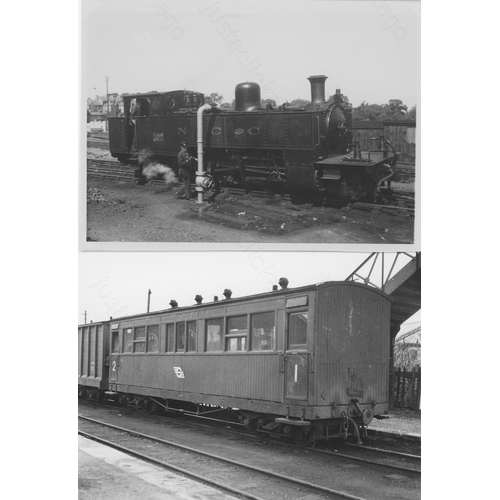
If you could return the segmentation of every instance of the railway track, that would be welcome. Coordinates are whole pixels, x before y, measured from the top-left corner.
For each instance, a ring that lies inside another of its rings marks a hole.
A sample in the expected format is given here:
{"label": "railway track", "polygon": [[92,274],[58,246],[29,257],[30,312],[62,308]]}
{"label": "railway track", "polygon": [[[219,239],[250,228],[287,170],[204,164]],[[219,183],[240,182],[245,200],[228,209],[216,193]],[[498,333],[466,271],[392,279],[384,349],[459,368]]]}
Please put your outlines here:
{"label": "railway track", "polygon": [[[378,466],[400,472],[420,476],[421,472],[420,466],[421,462],[421,456],[393,450],[376,448],[369,445],[361,445],[340,441],[323,441],[309,447],[298,446],[283,439],[282,435],[273,435],[269,432],[251,433],[246,431],[243,424],[210,416],[170,410],[156,415],[158,418],[193,428],[206,429],[260,441],[267,437],[275,438],[281,446],[291,449],[300,449],[307,450],[312,453],[317,453],[339,457],[373,466]],[[128,407],[132,416],[137,409]],[[179,421],[178,415],[181,415],[183,420]]]}
{"label": "railway track", "polygon": [[[286,457],[280,462],[264,459],[261,453],[238,453],[234,447],[219,441],[216,454],[213,451],[214,445],[207,452],[207,446],[200,443],[195,446],[182,444],[180,439],[168,440],[79,415],[79,434],[136,457],[177,472],[214,487],[242,497],[257,500],[296,498],[302,498],[308,495],[317,495],[317,498],[362,500],[366,498],[376,498],[359,494],[359,488],[347,489],[337,487],[337,483],[323,473],[316,476],[312,482],[300,472],[300,465],[292,467]],[[400,498],[414,498],[406,495]],[[349,469],[348,464],[341,465]]]}
{"label": "railway track", "polygon": [[415,194],[408,192],[394,192],[390,199],[389,199],[383,204],[376,203],[358,202],[357,201],[349,205],[351,209],[359,210],[376,214],[386,214],[398,216],[404,216],[408,218],[415,218]]}
{"label": "railway track", "polygon": [[415,180],[415,165],[407,162],[396,162],[396,169],[399,175],[400,179],[404,182],[411,182]]}
{"label": "railway track", "polygon": [[[342,452],[336,450],[332,452],[331,448],[333,442],[318,443],[319,446],[305,447],[298,446],[290,443],[281,441],[279,444],[291,449],[298,449],[307,450],[312,453],[318,453],[348,460],[373,466],[378,466],[398,472],[420,476],[421,472],[421,457],[417,455],[404,453],[367,446],[340,442],[338,447]],[[266,435],[273,436],[269,433],[253,434],[240,430],[243,425],[222,420],[206,417],[202,417],[193,415],[192,418],[196,420],[201,419],[210,423],[202,423],[195,421],[183,422],[183,424],[189,423],[189,425],[207,429],[216,429],[222,432],[237,435],[246,438],[262,440]],[[275,439],[283,440],[283,435],[275,435]]]}
{"label": "railway track", "polygon": [[[401,191],[393,194],[386,204],[382,204],[363,202],[354,202],[349,205],[351,208],[375,214],[387,214],[414,218],[415,206],[415,198],[414,193]],[[130,166],[124,165],[118,161],[89,158],[87,160],[87,175],[92,178],[108,179],[129,182],[139,182]],[[226,193],[232,195],[240,196],[245,194],[244,189],[234,188],[222,188],[220,193]],[[147,181],[154,186],[165,186],[164,180],[155,179]],[[257,191],[252,191],[252,196],[265,198],[270,197],[268,193]],[[281,200],[291,202],[290,195],[283,195]]]}

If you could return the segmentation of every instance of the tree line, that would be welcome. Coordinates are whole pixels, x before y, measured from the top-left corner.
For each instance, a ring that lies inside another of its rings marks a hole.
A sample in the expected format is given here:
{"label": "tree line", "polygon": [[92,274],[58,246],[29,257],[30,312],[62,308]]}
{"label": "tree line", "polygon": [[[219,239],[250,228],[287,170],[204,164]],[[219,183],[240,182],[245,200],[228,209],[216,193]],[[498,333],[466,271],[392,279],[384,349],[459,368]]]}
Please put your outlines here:
{"label": "tree line", "polygon": [[[399,99],[392,99],[386,104],[371,104],[364,101],[358,106],[353,108],[353,120],[358,121],[392,121],[403,120],[416,121],[416,106],[412,107],[409,111],[407,106]],[[223,96],[217,93],[212,93],[205,96],[205,102],[211,104],[219,106],[222,109],[234,109],[235,103],[234,99],[230,102],[225,102]],[[287,106],[296,107],[302,107],[309,104],[309,100],[299,98],[287,103]],[[265,99],[260,101],[263,108],[267,106],[277,107],[276,101],[272,99]],[[350,104],[347,96],[343,96],[345,106]],[[335,95],[330,95],[327,100],[329,103],[333,101]]]}

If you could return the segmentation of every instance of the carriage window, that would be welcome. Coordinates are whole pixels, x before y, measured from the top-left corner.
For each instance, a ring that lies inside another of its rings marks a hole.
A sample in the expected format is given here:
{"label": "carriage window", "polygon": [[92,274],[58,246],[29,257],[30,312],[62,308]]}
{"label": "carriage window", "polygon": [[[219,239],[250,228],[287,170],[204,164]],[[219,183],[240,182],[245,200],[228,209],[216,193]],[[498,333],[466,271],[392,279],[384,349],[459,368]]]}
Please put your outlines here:
{"label": "carriage window", "polygon": [[112,335],[111,352],[114,353],[118,353],[119,351],[119,332],[118,330],[114,330],[112,331]]}
{"label": "carriage window", "polygon": [[187,323],[187,351],[190,352],[195,352],[196,350],[196,321],[191,321]]}
{"label": "carriage window", "polygon": [[186,324],[187,323],[183,322],[181,323],[177,323],[176,328],[176,351],[179,352],[183,352],[185,351],[186,341]]}
{"label": "carriage window", "polygon": [[175,334],[174,325],[173,323],[171,324],[167,324],[166,327],[167,344],[166,351],[169,352],[174,352],[175,350]]}
{"label": "carriage window", "polygon": [[148,326],[147,345],[147,351],[150,352],[159,352],[159,325],[151,325],[153,326]]}
{"label": "carriage window", "polygon": [[226,351],[242,351],[246,350],[246,342],[248,331],[248,320],[247,315],[230,318],[228,318],[227,326],[226,341]]}
{"label": "carriage window", "polygon": [[222,343],[223,325],[223,318],[219,318],[217,319],[208,319],[206,322],[206,351],[222,351],[223,349]]}
{"label": "carriage window", "polygon": [[125,353],[131,353],[133,350],[133,332],[132,328],[126,328],[124,334],[124,346],[123,348]]}
{"label": "carriage window", "polygon": [[307,347],[307,328],[308,312],[289,313],[288,322],[288,349],[297,348],[303,348]]}
{"label": "carriage window", "polygon": [[146,334],[146,328],[144,327],[135,327],[134,332],[133,352],[136,353],[140,353],[145,352]]}
{"label": "carriage window", "polygon": [[251,315],[251,351],[260,350],[273,350],[275,347],[275,312],[269,312]]}

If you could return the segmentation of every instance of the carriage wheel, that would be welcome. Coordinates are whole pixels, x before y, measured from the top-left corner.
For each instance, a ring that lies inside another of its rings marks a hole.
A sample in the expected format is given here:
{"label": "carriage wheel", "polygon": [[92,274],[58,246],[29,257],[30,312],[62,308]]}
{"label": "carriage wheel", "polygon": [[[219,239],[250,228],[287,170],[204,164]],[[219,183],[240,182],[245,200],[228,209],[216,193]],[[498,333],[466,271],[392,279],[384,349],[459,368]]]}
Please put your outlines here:
{"label": "carriage wheel", "polygon": [[128,400],[127,395],[123,394],[120,394],[118,397],[118,404],[122,406],[126,406]]}
{"label": "carriage wheel", "polygon": [[304,447],[310,446],[315,443],[320,439],[321,435],[320,430],[316,427],[312,427],[307,430],[299,427],[294,427],[291,431],[290,435],[292,440],[297,446]]}
{"label": "carriage wheel", "polygon": [[146,399],[143,403],[142,408],[143,412],[147,414],[152,414],[156,413],[157,409],[157,405],[155,401],[150,399]]}

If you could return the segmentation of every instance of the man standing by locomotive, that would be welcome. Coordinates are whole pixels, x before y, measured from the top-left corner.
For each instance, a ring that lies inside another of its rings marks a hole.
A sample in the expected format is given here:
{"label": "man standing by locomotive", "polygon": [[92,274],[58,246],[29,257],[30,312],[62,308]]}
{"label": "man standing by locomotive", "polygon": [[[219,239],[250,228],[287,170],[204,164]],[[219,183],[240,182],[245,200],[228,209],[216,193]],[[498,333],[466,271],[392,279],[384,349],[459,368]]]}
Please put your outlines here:
{"label": "man standing by locomotive", "polygon": [[192,167],[192,163],[193,159],[187,151],[187,142],[183,141],[185,142],[181,142],[181,150],[178,154],[178,158],[179,176],[183,181],[184,186],[177,193],[177,197],[182,199],[183,198],[190,200],[192,197],[191,189]]}
{"label": "man standing by locomotive", "polygon": [[136,99],[132,99],[130,111],[129,116],[129,141],[130,149],[128,150],[133,150],[137,148],[136,141],[136,122],[135,117],[141,115],[141,108],[140,104]]}

